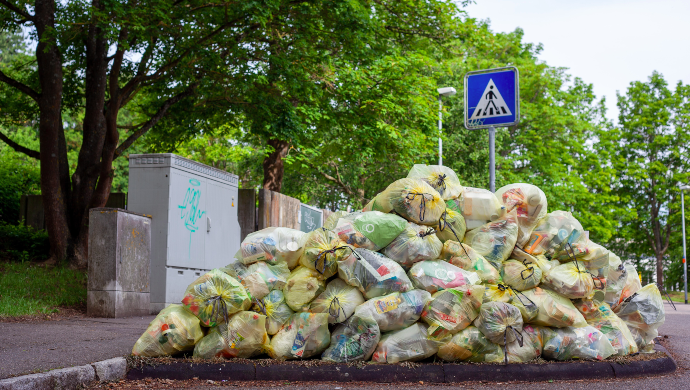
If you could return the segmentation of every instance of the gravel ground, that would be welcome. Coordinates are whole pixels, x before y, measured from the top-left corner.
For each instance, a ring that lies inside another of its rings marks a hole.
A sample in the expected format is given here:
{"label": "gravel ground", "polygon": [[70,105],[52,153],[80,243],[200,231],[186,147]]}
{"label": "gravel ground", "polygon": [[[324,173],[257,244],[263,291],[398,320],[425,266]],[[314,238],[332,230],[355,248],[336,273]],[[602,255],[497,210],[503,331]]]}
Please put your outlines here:
{"label": "gravel ground", "polygon": [[636,388],[647,390],[665,390],[690,389],[690,331],[686,328],[690,320],[690,305],[676,304],[677,312],[666,303],[666,321],[659,331],[664,337],[662,343],[673,355],[679,367],[677,372],[672,375],[626,380],[554,381],[536,382],[468,383],[446,384],[418,383],[375,384],[369,383],[315,382],[234,382],[230,381],[218,382],[199,380],[180,381],[162,380],[123,381],[111,384],[96,385],[91,389],[116,389],[120,390],[139,389],[224,389],[230,387],[252,390],[305,388],[317,390],[364,389],[370,390],[411,389],[445,388],[452,389],[494,389],[500,386],[505,389],[552,390],[574,390],[578,389],[597,390],[625,389]]}

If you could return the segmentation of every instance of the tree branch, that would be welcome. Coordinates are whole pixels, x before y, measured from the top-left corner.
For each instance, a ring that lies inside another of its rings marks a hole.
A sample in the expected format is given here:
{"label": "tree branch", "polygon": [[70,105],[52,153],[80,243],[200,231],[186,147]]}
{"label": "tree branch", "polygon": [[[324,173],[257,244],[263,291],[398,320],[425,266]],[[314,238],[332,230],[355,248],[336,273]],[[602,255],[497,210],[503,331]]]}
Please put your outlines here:
{"label": "tree branch", "polygon": [[32,150],[20,145],[13,141],[0,131],[0,140],[4,141],[8,145],[16,151],[24,154],[35,159],[40,160],[40,153],[36,151]]}
{"label": "tree branch", "polygon": [[0,70],[0,81],[1,81],[11,86],[27,95],[37,102],[40,96],[41,95],[28,86],[8,76]]}
{"label": "tree branch", "polygon": [[34,17],[24,10],[21,9],[10,3],[6,0],[0,0],[0,4],[4,5],[11,10],[25,18],[26,20],[33,21]]}
{"label": "tree branch", "polygon": [[136,131],[127,138],[116,150],[113,159],[118,157],[140,137],[154,126],[164,117],[171,106],[183,99],[193,94],[194,91],[199,84],[198,82],[191,85],[184,91],[168,99],[150,119],[146,122]]}

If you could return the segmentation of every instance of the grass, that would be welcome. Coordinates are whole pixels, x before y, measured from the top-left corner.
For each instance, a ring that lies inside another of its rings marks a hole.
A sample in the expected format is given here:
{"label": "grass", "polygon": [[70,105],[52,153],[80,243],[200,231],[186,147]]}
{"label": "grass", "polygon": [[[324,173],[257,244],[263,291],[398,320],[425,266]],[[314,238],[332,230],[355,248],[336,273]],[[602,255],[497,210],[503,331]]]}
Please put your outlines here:
{"label": "grass", "polygon": [[0,262],[0,317],[12,317],[38,315],[56,313],[59,307],[65,307],[84,306],[86,301],[87,277],[84,271],[73,270],[63,266],[48,268],[35,265],[30,262]]}
{"label": "grass", "polygon": [[[680,291],[681,292],[672,291],[668,291],[668,294],[673,302],[677,302],[684,303],[685,301],[684,292]],[[662,298],[667,299],[666,295],[662,293]]]}

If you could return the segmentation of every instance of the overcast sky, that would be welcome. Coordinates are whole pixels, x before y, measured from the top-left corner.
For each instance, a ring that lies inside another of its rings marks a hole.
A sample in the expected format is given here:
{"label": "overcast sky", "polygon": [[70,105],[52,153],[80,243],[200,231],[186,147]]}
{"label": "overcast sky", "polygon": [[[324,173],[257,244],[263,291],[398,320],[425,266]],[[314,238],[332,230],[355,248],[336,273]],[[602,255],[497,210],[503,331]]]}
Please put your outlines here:
{"label": "overcast sky", "polygon": [[544,49],[540,58],[550,65],[570,68],[569,73],[593,85],[597,97],[606,96],[608,110],[607,117],[617,120],[616,91],[624,93],[631,81],[646,81],[655,69],[663,74],[667,82],[673,86],[679,81],[690,82],[690,0],[578,0],[574,1],[520,0],[476,0],[476,4],[468,6],[466,10],[472,18],[490,19],[492,31],[509,32],[520,26],[524,31],[524,42],[543,43]]}

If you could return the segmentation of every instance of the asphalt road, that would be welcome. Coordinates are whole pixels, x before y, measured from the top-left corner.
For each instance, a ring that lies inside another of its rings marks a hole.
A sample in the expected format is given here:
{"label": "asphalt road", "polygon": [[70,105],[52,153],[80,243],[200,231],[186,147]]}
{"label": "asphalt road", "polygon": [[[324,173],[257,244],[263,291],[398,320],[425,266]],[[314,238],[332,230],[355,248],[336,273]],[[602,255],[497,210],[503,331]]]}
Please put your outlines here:
{"label": "asphalt road", "polygon": [[78,318],[55,321],[0,322],[0,379],[13,376],[87,364],[130,354],[134,344],[144,331],[149,323],[156,316],[148,316],[122,319],[90,318]]}

